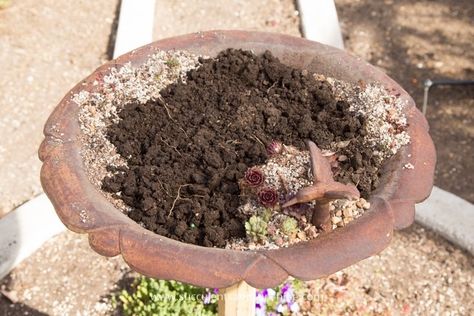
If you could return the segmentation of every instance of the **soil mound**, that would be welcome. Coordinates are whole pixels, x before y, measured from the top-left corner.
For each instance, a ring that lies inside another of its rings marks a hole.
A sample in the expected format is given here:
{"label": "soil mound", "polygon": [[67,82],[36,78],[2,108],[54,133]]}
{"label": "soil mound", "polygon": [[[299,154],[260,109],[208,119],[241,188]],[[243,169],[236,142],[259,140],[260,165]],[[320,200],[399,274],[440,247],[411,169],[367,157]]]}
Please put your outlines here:
{"label": "soil mound", "polygon": [[168,86],[161,91],[162,99],[143,104],[126,104],[119,113],[120,121],[108,128],[108,138],[117,148],[118,153],[126,159],[128,168],[114,168],[112,177],[103,179],[103,190],[114,193],[133,209],[128,215],[134,220],[143,223],[146,228],[164,236],[185,242],[207,246],[224,247],[228,238],[245,236],[244,223],[247,218],[236,211],[240,203],[238,181],[249,167],[262,163],[267,159],[266,145],[275,140],[305,150],[304,139],[311,139],[321,148],[328,148],[331,143],[352,140],[341,152],[349,158],[341,164],[335,179],[345,183],[353,181],[365,197],[377,186],[379,162],[372,158],[372,151],[361,146],[360,138],[367,133],[364,118],[348,111],[350,105],[342,101],[336,101],[327,82],[317,80],[305,70],[295,69],[283,64],[268,51],[259,56],[247,51],[228,49],[211,59],[200,59],[201,66],[188,72],[185,79]]}

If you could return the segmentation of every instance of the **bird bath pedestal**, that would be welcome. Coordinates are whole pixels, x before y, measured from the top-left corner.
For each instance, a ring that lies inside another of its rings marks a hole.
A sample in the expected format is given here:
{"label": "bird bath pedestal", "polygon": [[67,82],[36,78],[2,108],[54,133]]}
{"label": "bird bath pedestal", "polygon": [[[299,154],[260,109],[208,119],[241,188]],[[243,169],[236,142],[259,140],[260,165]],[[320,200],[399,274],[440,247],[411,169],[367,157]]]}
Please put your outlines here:
{"label": "bird bath pedestal", "polygon": [[[432,187],[435,162],[435,153],[432,141],[428,134],[428,123],[416,108],[412,98],[395,82],[379,70],[365,62],[341,50],[299,38],[267,33],[232,31],[215,31],[192,34],[158,41],[135,50],[103,65],[69,92],[56,108],[48,120],[44,130],[45,138],[39,152],[43,165],[41,173],[42,185],[63,223],[72,231],[88,234],[90,247],[101,255],[110,256],[122,255],[131,268],[145,275],[159,279],[171,279],[203,287],[224,289],[226,302],[219,307],[220,312],[232,315],[251,313],[255,303],[250,298],[255,295],[255,288],[273,287],[281,283],[289,276],[304,280],[312,280],[326,276],[382,251],[390,242],[394,230],[410,226],[414,220],[415,204],[429,196]],[[133,67],[142,64],[148,56],[159,50],[187,50],[195,54],[214,56],[220,51],[230,47],[251,50],[258,54],[268,49],[283,62],[293,67],[306,69],[311,73],[318,73],[353,83],[360,82],[382,84],[389,92],[406,102],[405,112],[408,122],[407,131],[411,138],[410,143],[402,148],[385,166],[378,189],[371,194],[370,201],[371,207],[364,215],[347,225],[312,240],[276,250],[244,251],[209,248],[183,243],[163,237],[143,228],[114,207],[88,180],[81,157],[81,132],[78,119],[79,106],[72,100],[72,95],[82,90],[93,89],[93,82],[108,74],[113,67],[118,68],[130,61]],[[230,298],[238,295],[248,298],[234,301]],[[405,169],[407,163],[415,168]]]}

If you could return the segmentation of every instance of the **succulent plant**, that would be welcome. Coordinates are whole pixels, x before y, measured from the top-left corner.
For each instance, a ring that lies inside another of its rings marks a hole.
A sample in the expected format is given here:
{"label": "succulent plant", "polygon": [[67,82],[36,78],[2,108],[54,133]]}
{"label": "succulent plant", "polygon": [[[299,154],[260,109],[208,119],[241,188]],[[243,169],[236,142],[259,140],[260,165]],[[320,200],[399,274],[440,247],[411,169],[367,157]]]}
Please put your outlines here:
{"label": "succulent plant", "polygon": [[258,216],[254,215],[245,223],[245,227],[247,236],[254,241],[259,242],[257,241],[262,241],[266,238],[267,234],[267,223],[265,220]]}
{"label": "succulent plant", "polygon": [[259,169],[255,167],[253,167],[248,169],[245,173],[244,178],[247,185],[253,187],[257,187],[263,184],[265,178],[263,172]]}
{"label": "succulent plant", "polygon": [[298,225],[297,220],[291,217],[288,217],[282,222],[281,227],[282,232],[286,235],[292,235],[298,232]]}
{"label": "succulent plant", "polygon": [[273,156],[277,154],[280,154],[283,150],[283,144],[280,142],[273,140],[267,147],[266,149],[269,156]]}
{"label": "succulent plant", "polygon": [[270,220],[273,213],[271,209],[262,207],[257,210],[257,212],[258,216],[262,218],[264,221],[268,223]]}
{"label": "succulent plant", "polygon": [[258,194],[259,202],[263,205],[267,207],[272,207],[276,205],[279,199],[277,191],[272,188],[266,187],[262,189],[258,192]]}

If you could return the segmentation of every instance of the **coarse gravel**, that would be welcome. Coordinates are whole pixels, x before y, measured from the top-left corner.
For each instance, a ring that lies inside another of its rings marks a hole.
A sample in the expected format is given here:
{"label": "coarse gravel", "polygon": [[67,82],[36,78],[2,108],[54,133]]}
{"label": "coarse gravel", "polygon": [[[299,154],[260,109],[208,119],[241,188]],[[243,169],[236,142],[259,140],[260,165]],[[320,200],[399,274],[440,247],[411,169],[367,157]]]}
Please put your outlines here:
{"label": "coarse gravel", "polygon": [[474,315],[474,302],[472,295],[474,288],[474,258],[466,252],[459,249],[432,232],[418,225],[414,225],[408,229],[395,233],[391,245],[379,254],[362,261],[327,278],[306,283],[313,297],[312,301],[301,302],[304,310],[308,311],[307,315]]}
{"label": "coarse gravel", "polygon": [[[391,0],[335,0],[344,39],[346,50],[379,67],[402,86],[413,98],[420,108],[423,101],[423,82],[427,79],[474,79],[474,0],[395,1]],[[437,166],[435,174],[435,185],[474,203],[474,160],[472,156],[474,149],[474,91],[472,86],[438,86],[430,88],[427,116],[430,127],[430,134],[433,139],[437,153]]]}
{"label": "coarse gravel", "polygon": [[86,235],[80,235],[67,231],[46,242],[41,249],[17,266],[14,271],[0,282],[0,291],[6,291],[10,297],[17,301],[15,305],[0,294],[0,315],[10,316],[23,315],[27,312],[34,316],[37,311],[52,316],[77,315],[105,315],[110,309],[110,293],[117,288],[117,284],[125,275],[130,270],[121,257],[105,258],[97,254],[90,249]]}

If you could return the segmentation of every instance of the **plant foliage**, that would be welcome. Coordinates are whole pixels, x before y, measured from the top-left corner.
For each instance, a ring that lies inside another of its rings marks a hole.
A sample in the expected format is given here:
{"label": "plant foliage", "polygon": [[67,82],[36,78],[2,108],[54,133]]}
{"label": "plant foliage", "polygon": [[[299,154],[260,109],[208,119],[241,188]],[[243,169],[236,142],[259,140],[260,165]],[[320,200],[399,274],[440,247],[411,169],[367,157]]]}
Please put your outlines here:
{"label": "plant foliage", "polygon": [[217,304],[216,300],[212,301],[208,304],[202,303],[207,292],[203,289],[199,288],[174,281],[157,280],[145,277],[141,277],[136,279],[132,286],[133,290],[131,293],[124,290],[118,295],[119,304],[125,316],[167,316],[171,315],[182,316],[188,315],[205,316],[215,315],[217,311]]}

